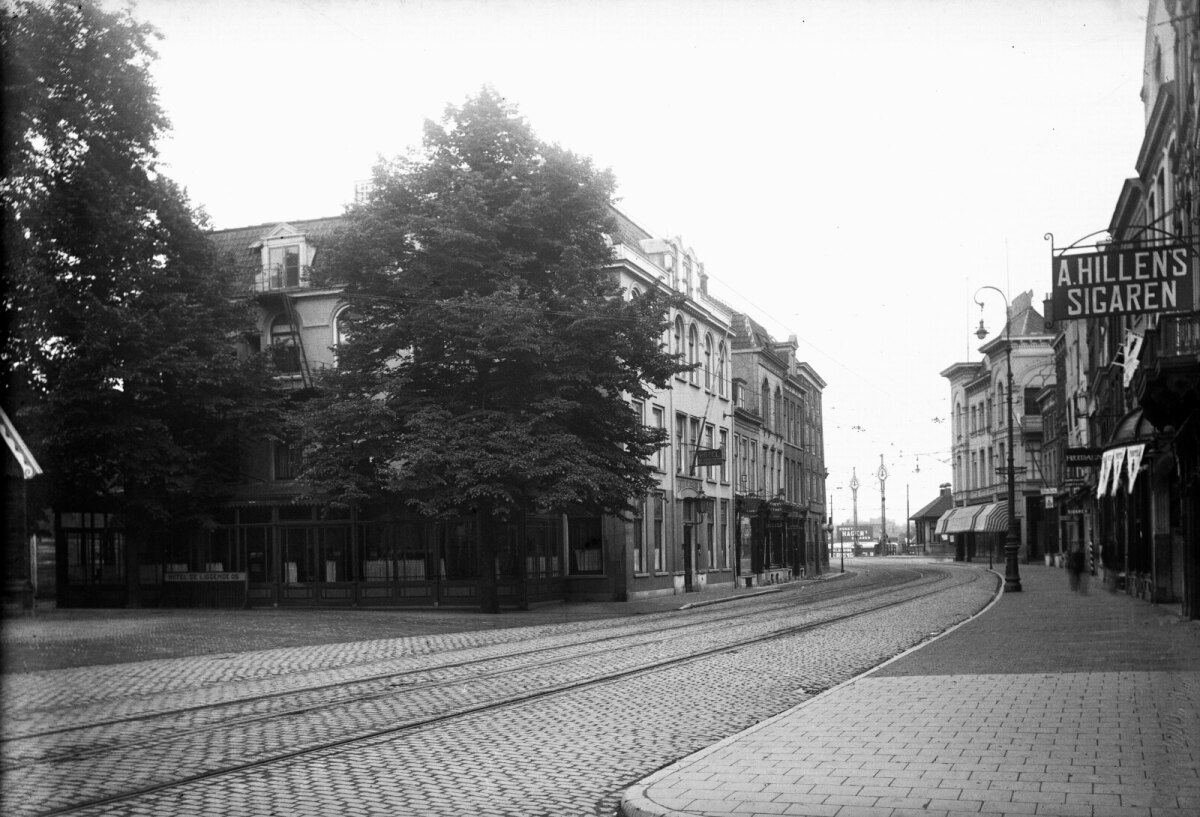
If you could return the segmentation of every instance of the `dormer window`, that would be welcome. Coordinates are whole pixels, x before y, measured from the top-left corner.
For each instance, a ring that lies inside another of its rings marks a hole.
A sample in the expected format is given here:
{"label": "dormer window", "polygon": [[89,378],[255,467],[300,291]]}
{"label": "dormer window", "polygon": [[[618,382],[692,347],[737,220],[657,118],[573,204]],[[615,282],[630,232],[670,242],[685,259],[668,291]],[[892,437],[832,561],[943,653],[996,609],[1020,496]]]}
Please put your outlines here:
{"label": "dormer window", "polygon": [[300,286],[300,248],[298,244],[270,247],[268,251],[268,261],[270,284],[271,289],[293,288]]}
{"label": "dormer window", "polygon": [[257,292],[268,292],[309,287],[309,270],[314,258],[314,248],[309,245],[304,235],[291,225],[281,222],[250,245],[249,249],[259,252],[261,266],[254,285]]}

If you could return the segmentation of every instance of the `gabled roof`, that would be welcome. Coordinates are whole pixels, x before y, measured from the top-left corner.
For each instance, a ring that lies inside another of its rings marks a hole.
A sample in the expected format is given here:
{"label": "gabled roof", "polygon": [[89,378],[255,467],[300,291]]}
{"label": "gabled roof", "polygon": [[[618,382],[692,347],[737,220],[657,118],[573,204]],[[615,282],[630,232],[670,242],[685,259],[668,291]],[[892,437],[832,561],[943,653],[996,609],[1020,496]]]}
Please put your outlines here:
{"label": "gabled roof", "polygon": [[1053,333],[1047,331],[1045,319],[1034,307],[1032,301],[1033,292],[1031,290],[1019,294],[1013,299],[1012,306],[1011,332],[1012,336],[1033,335],[1050,335]]}
{"label": "gabled roof", "polygon": [[654,238],[652,235],[615,207],[610,205],[610,209],[616,224],[615,234],[610,237],[614,243],[619,243],[635,249],[640,253],[641,241]]}
{"label": "gabled roof", "polygon": [[742,312],[735,312],[732,321],[732,329],[734,336],[733,344],[735,348],[746,348],[752,346],[758,346],[773,350],[775,345],[774,339],[764,327]]}
{"label": "gabled roof", "polygon": [[949,493],[942,493],[935,499],[908,518],[914,521],[927,518],[931,518],[935,519],[940,518],[943,513],[953,507],[953,496]]}

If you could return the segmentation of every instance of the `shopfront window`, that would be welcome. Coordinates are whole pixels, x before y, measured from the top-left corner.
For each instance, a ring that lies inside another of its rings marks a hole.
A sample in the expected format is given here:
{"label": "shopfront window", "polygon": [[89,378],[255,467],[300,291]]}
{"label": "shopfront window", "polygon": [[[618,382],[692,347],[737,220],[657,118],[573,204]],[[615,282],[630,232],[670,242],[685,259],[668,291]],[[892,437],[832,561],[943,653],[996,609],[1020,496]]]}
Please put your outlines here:
{"label": "shopfront window", "polygon": [[269,535],[270,529],[266,527],[240,527],[239,532],[239,537],[245,550],[247,562],[248,578],[250,582],[264,583],[268,581],[271,574],[268,561],[271,553],[269,545]]}
{"label": "shopfront window", "polygon": [[114,524],[113,515],[103,513],[75,512],[60,514],[61,531],[67,545],[68,579],[71,584],[85,584],[118,583],[124,581],[124,531]]}
{"label": "shopfront window", "polygon": [[526,573],[529,578],[546,578],[562,575],[559,566],[561,550],[561,521],[557,518],[527,518],[526,523]]}
{"label": "shopfront window", "polygon": [[715,569],[718,567],[716,546],[715,529],[715,514],[712,507],[713,501],[709,500],[704,503],[705,512],[706,554],[706,569]]}
{"label": "shopfront window", "polygon": [[731,564],[729,545],[729,500],[721,499],[719,505],[719,514],[717,532],[721,563],[724,568],[729,568]]}
{"label": "shopfront window", "polygon": [[318,557],[318,564],[320,572],[320,580],[328,583],[349,581],[353,579],[350,542],[350,530],[348,526],[325,526],[315,530],[319,534],[320,550]]}
{"label": "shopfront window", "polygon": [[281,559],[281,570],[280,581],[286,584],[302,584],[314,581],[317,577],[315,548],[311,547],[309,534],[310,529],[306,527],[282,527],[278,529]]}
{"label": "shopfront window", "polygon": [[568,539],[570,550],[570,569],[573,574],[603,574],[603,554],[600,519],[595,517],[569,519],[568,527]]}

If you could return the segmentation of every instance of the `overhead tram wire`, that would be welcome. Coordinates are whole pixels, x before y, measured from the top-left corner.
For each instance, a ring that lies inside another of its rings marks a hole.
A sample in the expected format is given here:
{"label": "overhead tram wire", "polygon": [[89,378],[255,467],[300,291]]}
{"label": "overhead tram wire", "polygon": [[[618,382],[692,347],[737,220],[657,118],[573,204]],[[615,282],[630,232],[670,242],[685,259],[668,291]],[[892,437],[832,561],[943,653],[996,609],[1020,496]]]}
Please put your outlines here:
{"label": "overhead tram wire", "polygon": [[[852,376],[865,386],[875,388],[877,384],[822,348],[797,333],[796,337],[806,345]],[[708,273],[709,280],[719,282],[731,292],[739,297],[744,303],[780,326],[786,326],[787,324],[746,296],[740,291],[718,276]],[[919,409],[911,405],[904,405],[904,409],[915,412]],[[881,444],[888,444],[877,440]]]}

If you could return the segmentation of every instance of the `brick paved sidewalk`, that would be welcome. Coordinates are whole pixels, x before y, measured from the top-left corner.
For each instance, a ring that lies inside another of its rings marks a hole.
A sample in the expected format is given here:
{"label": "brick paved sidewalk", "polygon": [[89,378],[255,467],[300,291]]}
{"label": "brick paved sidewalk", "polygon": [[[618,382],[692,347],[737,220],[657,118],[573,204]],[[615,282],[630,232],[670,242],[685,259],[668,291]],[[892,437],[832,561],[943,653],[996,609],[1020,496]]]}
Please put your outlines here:
{"label": "brick paved sidewalk", "polygon": [[1185,621],[1149,604],[1093,586],[1087,595],[1070,593],[1063,570],[1022,564],[1023,593],[1006,594],[981,615],[939,639],[756,726],[655,773],[627,791],[621,808],[626,817],[788,815],[843,817],[931,817],[1003,815],[1193,817],[1200,812],[1200,623]]}

